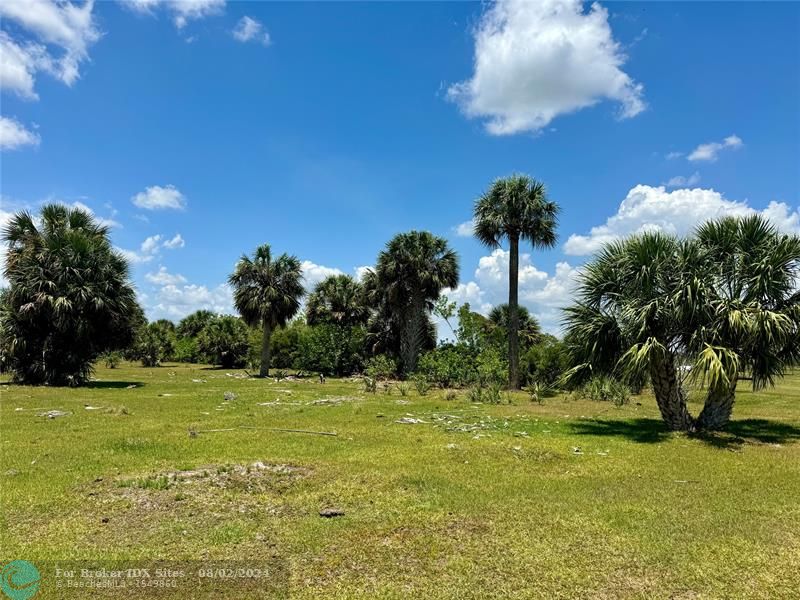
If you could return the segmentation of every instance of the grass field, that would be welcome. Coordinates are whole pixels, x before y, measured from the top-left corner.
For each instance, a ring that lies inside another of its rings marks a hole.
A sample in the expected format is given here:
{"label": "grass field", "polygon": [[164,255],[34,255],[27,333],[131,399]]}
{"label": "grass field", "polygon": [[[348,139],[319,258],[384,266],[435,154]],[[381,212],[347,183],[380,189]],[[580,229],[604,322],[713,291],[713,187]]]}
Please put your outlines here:
{"label": "grass field", "polygon": [[[100,368],[90,389],[59,389],[2,385],[0,417],[2,513],[0,517],[0,560],[25,559],[45,566],[51,561],[81,561],[98,565],[118,561],[230,561],[242,565],[270,564],[273,569],[272,586],[223,582],[212,597],[287,596],[305,598],[800,598],[800,375],[794,375],[769,392],[740,392],[730,433],[700,438],[664,432],[652,398],[642,395],[623,407],[558,396],[534,405],[523,392],[501,405],[470,404],[463,391],[448,400],[443,391],[366,394],[357,380],[262,380],[239,377],[243,373],[178,364],[151,369],[128,365],[112,370]],[[141,589],[125,591],[124,597],[202,597],[203,591]],[[55,590],[45,574],[39,597],[89,597]],[[275,428],[336,432],[336,436],[279,431]],[[322,519],[320,509],[337,508],[345,515]],[[69,413],[53,419],[37,415],[50,409]],[[396,423],[405,416],[423,423]]]}

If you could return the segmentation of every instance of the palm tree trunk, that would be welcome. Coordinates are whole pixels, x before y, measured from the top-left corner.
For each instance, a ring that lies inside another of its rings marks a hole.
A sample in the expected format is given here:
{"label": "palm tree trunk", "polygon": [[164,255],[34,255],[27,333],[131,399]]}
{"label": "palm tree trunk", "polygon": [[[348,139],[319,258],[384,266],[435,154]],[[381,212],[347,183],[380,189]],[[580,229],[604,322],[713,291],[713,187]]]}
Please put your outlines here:
{"label": "palm tree trunk", "polygon": [[423,329],[425,325],[425,311],[424,300],[420,298],[414,298],[410,304],[405,316],[405,322],[401,334],[401,342],[400,355],[402,366],[401,372],[405,376],[410,375],[416,368],[419,352],[424,333]]}
{"label": "palm tree trunk", "polygon": [[653,359],[650,370],[652,385],[657,404],[663,419],[669,429],[676,431],[692,431],[695,427],[695,422],[688,410],[684,393],[677,376],[673,356],[668,353],[665,357]]}
{"label": "palm tree trunk", "polygon": [[704,405],[697,422],[698,428],[706,430],[715,430],[722,429],[729,421],[732,413],[735,397],[736,385],[736,381],[734,378],[730,385],[723,385],[709,390]]}
{"label": "palm tree trunk", "polygon": [[518,298],[519,240],[519,235],[510,235],[509,285],[509,299],[508,303],[509,315],[509,387],[512,389],[519,389],[519,338],[518,331],[519,327]]}
{"label": "palm tree trunk", "polygon": [[272,332],[270,324],[264,319],[263,326],[263,333],[261,353],[261,361],[259,375],[261,377],[268,377],[269,373],[271,356],[271,336]]}

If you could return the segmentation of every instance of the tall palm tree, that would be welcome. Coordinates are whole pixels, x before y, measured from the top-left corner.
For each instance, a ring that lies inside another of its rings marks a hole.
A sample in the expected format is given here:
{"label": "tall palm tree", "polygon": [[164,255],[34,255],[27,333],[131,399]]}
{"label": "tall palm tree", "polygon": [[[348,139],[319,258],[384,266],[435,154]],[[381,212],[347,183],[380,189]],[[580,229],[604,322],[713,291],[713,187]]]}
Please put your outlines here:
{"label": "tall palm tree", "polygon": [[519,335],[518,294],[519,248],[520,241],[527,241],[535,248],[549,248],[554,246],[557,238],[556,233],[559,206],[548,199],[544,184],[525,175],[513,175],[506,178],[496,180],[491,186],[476,202],[474,208],[474,234],[482,243],[491,248],[498,248],[504,240],[508,240],[510,252],[509,263],[509,297],[508,304],[511,309],[509,323],[509,386],[514,389],[519,389]]}
{"label": "tall palm tree", "polygon": [[38,219],[26,212],[19,212],[12,217],[3,231],[3,239],[8,249],[4,274],[9,283],[2,312],[0,337],[7,366],[15,380],[31,384],[78,385],[85,383],[91,375],[93,362],[103,352],[124,348],[131,342],[142,314],[129,279],[128,263],[113,248],[108,237],[108,228],[98,224],[88,212],[57,204],[43,206]]}
{"label": "tall palm tree", "polygon": [[369,314],[369,310],[364,301],[364,294],[361,284],[352,277],[345,274],[329,276],[318,284],[308,298],[306,308],[306,320],[309,325],[324,324],[330,324],[345,327],[350,327],[366,324]]}
{"label": "tall palm tree", "polygon": [[770,386],[790,367],[800,362],[800,236],[782,234],[760,215],[744,218],[726,218],[705,223],[695,232],[700,258],[693,265],[702,284],[700,294],[690,298],[692,311],[698,316],[696,326],[688,333],[687,346],[698,355],[696,372],[704,376],[707,385],[705,405],[698,418],[698,427],[705,429],[720,429],[728,423],[733,409],[737,381],[745,377],[751,379],[754,390]]}
{"label": "tall palm tree", "polygon": [[303,292],[301,263],[296,257],[282,254],[273,260],[269,244],[264,244],[256,249],[252,259],[244,254],[229,278],[229,282],[233,289],[234,304],[243,318],[250,326],[263,328],[263,337],[261,354],[260,377],[269,377],[270,359],[270,344],[272,332],[276,327],[282,326],[298,312]]}
{"label": "tall palm tree", "polygon": [[688,263],[683,258],[691,249],[674,237],[651,232],[606,245],[594,260],[585,266],[579,277],[577,289],[577,302],[565,311],[566,339],[576,367],[601,373],[606,372],[640,381],[644,374],[649,374],[661,416],[670,429],[687,430],[694,428],[694,422],[688,410],[679,370],[682,355],[685,324],[681,319],[682,293],[691,285],[683,275],[681,265]]}
{"label": "tall palm tree", "polygon": [[448,245],[446,240],[424,231],[411,231],[394,237],[379,254],[374,274],[370,276],[373,302],[381,312],[389,312],[388,324],[399,329],[401,370],[406,376],[415,369],[420,350],[428,334],[429,315],[443,288],[457,286],[459,277],[458,256]]}

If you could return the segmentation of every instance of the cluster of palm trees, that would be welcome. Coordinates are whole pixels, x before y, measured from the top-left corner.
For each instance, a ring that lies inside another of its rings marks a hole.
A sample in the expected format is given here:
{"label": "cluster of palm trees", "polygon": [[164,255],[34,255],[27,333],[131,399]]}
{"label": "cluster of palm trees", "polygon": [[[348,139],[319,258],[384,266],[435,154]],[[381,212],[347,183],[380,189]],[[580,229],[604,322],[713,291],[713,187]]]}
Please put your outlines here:
{"label": "cluster of palm trees", "polygon": [[[566,338],[576,364],[572,374],[609,373],[637,382],[649,377],[663,420],[673,430],[720,429],[730,420],[738,380],[749,379],[755,389],[772,384],[800,359],[800,236],[783,234],[759,215],[742,218],[725,218],[704,223],[692,236],[683,239],[657,232],[646,233],[607,245],[583,271],[579,282],[578,301],[566,311]],[[703,385],[706,401],[697,419],[688,411],[684,381],[688,377]]]}
{"label": "cluster of palm trees", "polygon": [[[783,234],[761,216],[712,220],[685,239],[652,231],[606,245],[580,274],[576,302],[564,312],[573,379],[607,373],[640,386],[649,379],[665,423],[675,430],[714,429],[724,426],[731,416],[738,381],[748,379],[756,389],[771,384],[800,359],[800,236]],[[37,384],[76,385],[86,382],[100,353],[128,347],[145,320],[129,281],[128,264],[111,246],[107,229],[82,210],[54,204],[44,206],[37,218],[24,211],[13,216],[2,235],[8,250],[4,273],[10,285],[0,296],[0,366],[20,381]],[[421,352],[437,345],[432,313],[453,314],[440,295],[459,282],[459,260],[445,239],[424,231],[411,231],[392,238],[360,281],[346,275],[331,276],[316,286],[306,302],[306,322],[346,328],[364,327],[371,352],[397,356],[401,375],[414,373]],[[520,242],[539,249],[555,246],[559,206],[548,198],[544,185],[522,174],[496,180],[474,203],[474,236],[491,249],[509,243],[509,304],[495,309],[492,318],[508,336],[508,385],[519,388],[520,330],[527,342],[540,335],[535,322],[517,303]],[[305,293],[300,260],[287,254],[274,255],[269,245],[261,245],[252,256],[242,256],[230,277],[235,306],[245,323],[263,331],[260,375],[269,375],[272,333],[299,313]],[[702,385],[706,403],[696,419],[688,411],[685,382],[689,376]]]}
{"label": "cluster of palm trees", "polygon": [[[389,351],[398,355],[401,375],[409,375],[414,371],[421,351],[435,343],[436,333],[430,315],[444,288],[456,288],[459,280],[459,263],[457,255],[444,239],[425,231],[411,231],[396,235],[379,254],[374,268],[368,270],[360,283],[345,275],[332,276],[320,283],[308,298],[307,317],[309,324],[324,322],[350,326],[367,324],[374,352]],[[519,389],[519,339],[518,270],[520,241],[526,241],[537,248],[552,247],[556,241],[558,206],[548,198],[543,184],[522,174],[498,180],[476,202],[474,210],[475,235],[483,243],[494,249],[507,239],[510,247],[509,274],[509,297],[506,328],[509,340],[509,386]],[[228,280],[234,290],[234,304],[246,322],[263,330],[263,345],[260,375],[267,376],[270,364],[270,338],[275,328],[284,325],[298,312],[304,292],[300,262],[296,257],[283,254],[274,259],[268,244],[257,248],[253,257],[243,256]]]}

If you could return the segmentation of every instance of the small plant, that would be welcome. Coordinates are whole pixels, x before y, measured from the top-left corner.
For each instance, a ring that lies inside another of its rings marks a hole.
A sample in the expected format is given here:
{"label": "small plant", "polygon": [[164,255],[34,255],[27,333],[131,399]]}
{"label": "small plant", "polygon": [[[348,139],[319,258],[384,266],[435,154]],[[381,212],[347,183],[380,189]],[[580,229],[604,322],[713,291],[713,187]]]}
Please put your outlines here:
{"label": "small plant", "polygon": [[483,402],[491,404],[500,404],[502,399],[502,394],[503,386],[498,383],[494,382],[487,385],[484,392],[483,397]]}
{"label": "small plant", "polygon": [[279,369],[274,371],[274,375],[277,380],[279,381],[287,378],[289,374],[287,370],[283,369]]}
{"label": "small plant", "polygon": [[413,380],[417,393],[421,396],[425,396],[430,391],[431,385],[428,379],[423,375],[416,375]]}
{"label": "small plant", "polygon": [[470,402],[477,403],[483,402],[483,386],[479,385],[474,385],[468,389],[467,396]]}
{"label": "small plant", "polygon": [[366,375],[363,379],[364,388],[365,392],[371,393],[375,393],[377,389],[377,379]]}
{"label": "small plant", "polygon": [[544,399],[544,395],[546,392],[545,386],[536,381],[528,386],[527,390],[529,393],[531,402],[535,402],[539,404],[543,404]]}
{"label": "small plant", "polygon": [[445,399],[449,401],[453,401],[453,400],[457,399],[458,395],[456,391],[452,389],[448,389],[445,393]]}
{"label": "small plant", "polygon": [[392,390],[393,386],[389,383],[385,383],[383,387],[384,394],[388,396],[392,394]]}
{"label": "small plant", "polygon": [[595,401],[600,401],[611,402],[616,406],[621,406],[628,403],[631,395],[630,389],[623,383],[616,379],[605,376],[596,376],[591,379],[580,389],[579,396],[585,398]]}
{"label": "small plant", "polygon": [[396,385],[401,396],[405,397],[408,396],[410,389],[410,385],[406,382],[401,382]]}
{"label": "small plant", "polygon": [[104,364],[107,368],[112,369],[116,368],[120,363],[122,358],[121,353],[117,352],[108,352],[103,355]]}

